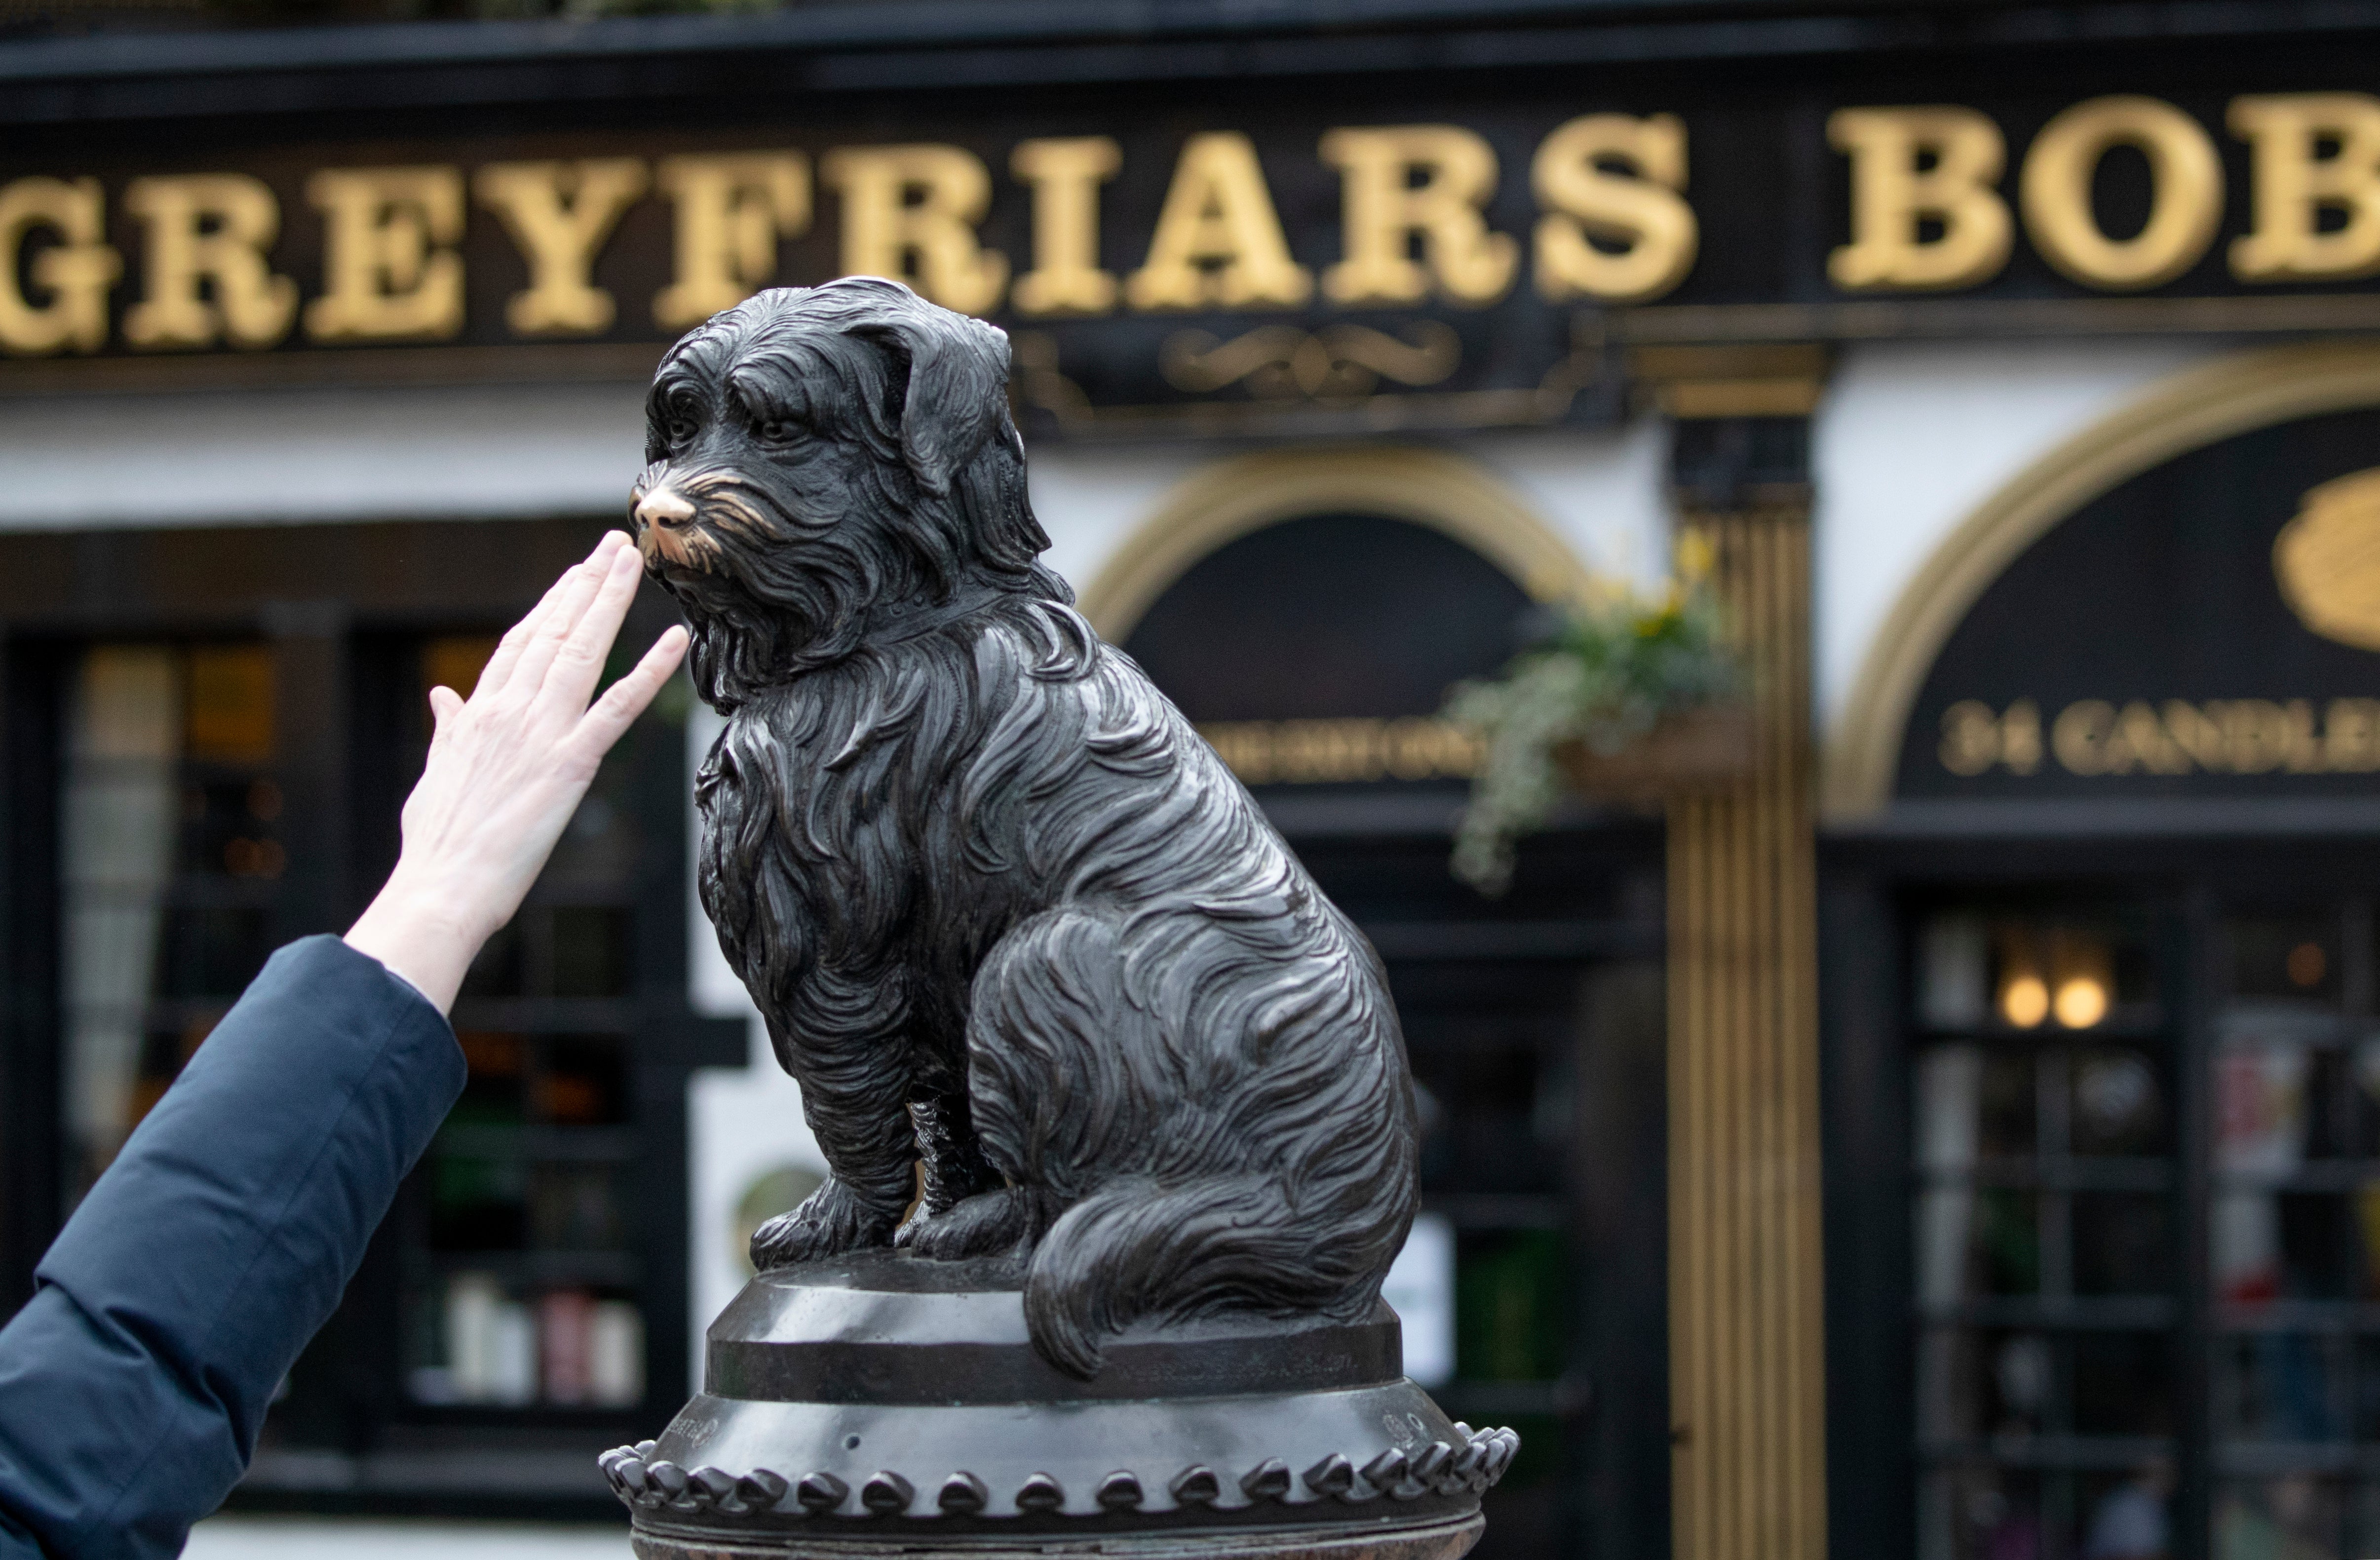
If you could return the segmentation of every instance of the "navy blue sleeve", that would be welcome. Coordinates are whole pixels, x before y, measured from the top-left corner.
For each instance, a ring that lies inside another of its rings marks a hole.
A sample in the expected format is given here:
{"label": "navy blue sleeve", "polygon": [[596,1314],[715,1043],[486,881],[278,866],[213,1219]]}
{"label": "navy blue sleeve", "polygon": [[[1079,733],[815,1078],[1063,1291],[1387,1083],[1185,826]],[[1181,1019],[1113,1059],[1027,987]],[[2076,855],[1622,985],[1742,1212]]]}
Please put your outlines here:
{"label": "navy blue sleeve", "polygon": [[38,1268],[36,1295],[0,1333],[0,1556],[47,1554],[55,1560],[158,1560],[179,1554],[190,1524],[214,1510],[246,1468],[271,1396],[300,1351],[333,1311],[399,1186],[460,1092],[467,1071],[448,1022],[409,985],[336,938],[320,935],[281,949],[197,1053],[85,1199]]}

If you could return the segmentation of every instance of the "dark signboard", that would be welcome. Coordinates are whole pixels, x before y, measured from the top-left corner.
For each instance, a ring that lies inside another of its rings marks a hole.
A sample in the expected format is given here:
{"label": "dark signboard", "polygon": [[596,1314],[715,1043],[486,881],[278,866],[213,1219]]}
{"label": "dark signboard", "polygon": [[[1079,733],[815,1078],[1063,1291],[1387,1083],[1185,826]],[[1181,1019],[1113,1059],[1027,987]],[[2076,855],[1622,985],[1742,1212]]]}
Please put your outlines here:
{"label": "dark signboard", "polygon": [[1915,703],[1900,757],[1897,790],[1903,797],[2369,796],[2380,791],[2380,409],[2311,417],[2237,436],[2170,460],[2094,500],[2035,542],[1985,591],[1945,645]]}
{"label": "dark signboard", "polygon": [[1268,527],[1217,548],[1184,572],[1134,625],[1123,645],[1246,783],[1258,786],[1463,779],[1477,767],[1476,740],[1435,717],[1451,683],[1493,672],[1513,654],[1531,601],[1522,587],[1468,547],[1434,530],[1385,517],[1311,515]]}
{"label": "dark signboard", "polygon": [[1167,92],[1048,95],[1025,111],[899,100],[844,125],[775,120],[727,130],[480,134],[398,141],[143,144],[136,155],[27,137],[0,162],[0,356],[51,365],[96,359],[282,361],[368,349],[515,352],[530,346],[605,348],[623,366],[758,287],[861,273],[900,275],[937,300],[998,320],[1017,338],[1019,406],[1042,433],[1311,432],[1557,423],[1618,416],[1626,344],[2027,330],[2336,328],[2380,324],[2380,99],[2304,77],[2211,85],[2064,78],[2032,95],[1901,95],[1916,83],[1639,84],[1516,76],[1509,91],[1419,100],[1370,88],[1188,100]]}

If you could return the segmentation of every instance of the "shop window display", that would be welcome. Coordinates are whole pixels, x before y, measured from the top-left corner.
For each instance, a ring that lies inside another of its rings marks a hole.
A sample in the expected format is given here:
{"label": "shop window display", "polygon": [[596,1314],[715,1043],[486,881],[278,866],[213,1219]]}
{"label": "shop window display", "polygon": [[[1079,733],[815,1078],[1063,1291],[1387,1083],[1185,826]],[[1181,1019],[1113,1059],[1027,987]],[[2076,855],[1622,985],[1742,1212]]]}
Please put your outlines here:
{"label": "shop window display", "polygon": [[2374,1019],[2374,934],[2369,907],[2354,902],[2329,912],[2235,916],[2227,925],[2231,981],[2216,1026],[2210,1262],[2216,1330],[2212,1407],[2216,1446],[2216,1552],[2223,1557],[2342,1555],[2380,1544],[2380,1423],[2370,1408],[2380,1292],[2380,1024]]}
{"label": "shop window display", "polygon": [[[505,624],[595,542],[601,520],[553,519],[166,531],[25,539],[6,664],[10,983],[5,1251],[20,1297],[62,1222],[277,945],[349,925],[397,859],[400,813],[431,737],[425,691],[439,684],[469,689]],[[452,1013],[471,1066],[469,1092],[404,1187],[331,1321],[288,1372],[232,1504],[253,1510],[343,1508],[421,1514],[609,1517],[618,1509],[593,1458],[676,1404],[688,1375],[686,1080],[694,1066],[742,1065],[749,1051],[743,1020],[703,1018],[687,1009],[686,689],[674,686],[616,747],[513,927],[488,949]],[[649,601],[631,622],[622,652],[650,643],[671,614]]]}
{"label": "shop window display", "polygon": [[[465,1092],[425,1158],[426,1215],[418,1215],[406,1246],[407,1395],[426,1408],[616,1409],[638,1405],[645,1394],[644,1315],[638,1301],[639,1267],[621,1178],[638,1152],[624,1005],[633,990],[632,910],[634,852],[615,764],[600,775],[521,912],[489,945],[468,976],[454,1014],[469,1071]],[[419,651],[420,695],[440,683],[468,692],[495,644],[491,638],[432,639]]]}
{"label": "shop window display", "polygon": [[[401,1293],[402,1396],[421,1410],[627,1409],[642,1403],[647,1379],[642,1273],[624,1177],[639,1152],[633,1084],[635,842],[623,763],[604,769],[521,913],[476,963],[454,1012],[470,1080],[393,1219]],[[268,642],[103,643],[83,648],[68,672],[61,774],[67,1213],[285,935],[281,898],[293,867],[281,826],[287,799],[277,729],[275,647]],[[418,773],[427,740],[426,692],[439,683],[468,691],[496,641],[473,634],[417,640],[393,652],[410,673],[392,749],[403,777]]]}
{"label": "shop window display", "polygon": [[270,913],[288,862],[277,828],[285,802],[277,769],[272,649],[254,643],[99,644],[85,651],[71,676],[61,801],[67,1162],[63,1177],[68,1213],[270,954]]}
{"label": "shop window display", "polygon": [[2176,1408],[2171,1395],[2177,1232],[2168,1213],[2177,1184],[2168,1016],[2158,1001],[2140,931],[2120,915],[2074,920],[1949,913],[1934,920],[1921,937],[1912,1113],[1914,1154],[1920,1550],[1927,1560],[2025,1560],[2052,1554],[2164,1554]]}
{"label": "shop window display", "polygon": [[[2188,994],[2159,990],[2147,914],[2072,918],[1957,912],[1931,917],[1917,938],[1912,1112],[1920,1553],[1931,1560],[2114,1560],[2177,1553],[2181,1469],[2204,1469],[2209,1553],[2220,1560],[2341,1560],[2380,1545],[2380,1027],[2374,1015],[2375,945],[2370,907],[2354,902],[2231,910],[2217,918],[2211,957],[2180,972]],[[2204,1350],[2206,1405],[2195,1421],[2180,1398],[2188,1350]],[[2185,1225],[2204,1230],[2204,1265],[2183,1262]],[[2183,1008],[2204,1015],[2204,1040],[2184,1042]],[[2194,1133],[2180,1112],[2194,1098],[2206,1118]]]}

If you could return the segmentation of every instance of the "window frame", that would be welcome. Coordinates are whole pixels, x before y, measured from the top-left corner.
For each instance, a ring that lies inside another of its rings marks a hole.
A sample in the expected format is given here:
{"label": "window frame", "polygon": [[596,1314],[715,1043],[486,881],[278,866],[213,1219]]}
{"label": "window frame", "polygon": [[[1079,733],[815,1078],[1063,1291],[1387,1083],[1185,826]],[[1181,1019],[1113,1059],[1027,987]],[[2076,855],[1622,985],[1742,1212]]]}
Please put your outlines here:
{"label": "window frame", "polygon": [[[385,701],[419,691],[391,689],[373,650],[447,632],[497,630],[517,618],[613,523],[579,518],[91,532],[12,538],[12,568],[0,576],[0,915],[10,994],[0,1023],[0,1254],[12,1307],[30,1293],[33,1268],[58,1227],[63,1144],[59,795],[67,682],[82,646],[101,640],[265,638],[275,649],[280,724],[289,864],[271,927],[273,944],[347,926],[395,859],[396,807],[412,780],[393,747]],[[420,1197],[419,1170],[372,1243],[346,1298],[297,1372],[291,1404],[319,1376],[321,1399],[306,1416],[321,1454],[348,1459],[338,1493],[253,1479],[234,1494],[234,1505],[464,1515],[612,1516],[617,1506],[591,1461],[594,1452],[674,1412],[690,1383],[686,1089],[694,1066],[744,1066],[748,1053],[742,1021],[698,1018],[687,1005],[687,776],[685,743],[664,715],[625,779],[640,828],[631,886],[633,986],[611,1005],[632,1041],[627,1082],[636,1147],[620,1170],[644,1310],[645,1398],[631,1409],[421,1410],[406,1404],[393,1277],[403,1210]],[[469,1484],[423,1472],[440,1459],[368,1459],[394,1439],[411,1448],[468,1452],[479,1468]],[[643,592],[624,638],[643,643],[677,615],[659,591]],[[583,1483],[555,1478],[555,1449],[585,1451]],[[490,1493],[489,1466],[510,1462],[510,1492]]]}

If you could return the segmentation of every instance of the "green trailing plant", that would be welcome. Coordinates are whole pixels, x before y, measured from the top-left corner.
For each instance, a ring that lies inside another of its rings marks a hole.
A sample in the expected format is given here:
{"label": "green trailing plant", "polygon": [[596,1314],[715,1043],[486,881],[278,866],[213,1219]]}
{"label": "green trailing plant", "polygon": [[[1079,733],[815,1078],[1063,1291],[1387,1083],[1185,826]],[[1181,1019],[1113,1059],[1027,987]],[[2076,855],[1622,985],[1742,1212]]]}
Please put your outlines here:
{"label": "green trailing plant", "polygon": [[1573,741],[1600,755],[1615,754],[1645,737],[1665,716],[1730,699],[1742,686],[1738,661],[1724,640],[1719,609],[1706,585],[1707,552],[1682,545],[1679,578],[1657,597],[1615,589],[1565,611],[1548,641],[1515,657],[1493,678],[1463,682],[1450,690],[1442,714],[1478,740],[1483,757],[1457,830],[1451,866],[1455,875],[1488,896],[1500,896],[1510,884],[1517,839],[1542,826],[1565,790],[1556,750]]}

